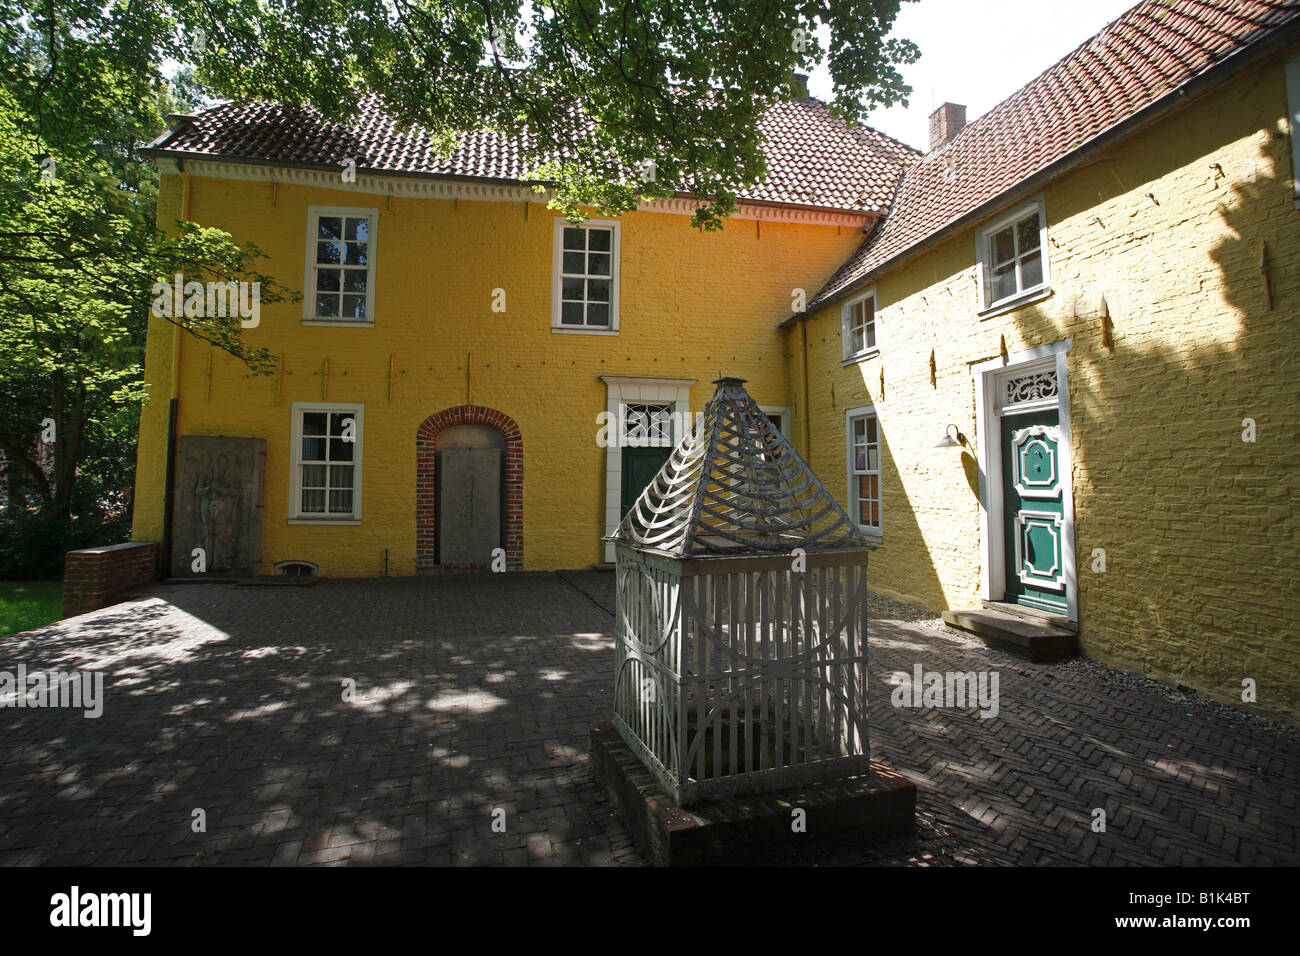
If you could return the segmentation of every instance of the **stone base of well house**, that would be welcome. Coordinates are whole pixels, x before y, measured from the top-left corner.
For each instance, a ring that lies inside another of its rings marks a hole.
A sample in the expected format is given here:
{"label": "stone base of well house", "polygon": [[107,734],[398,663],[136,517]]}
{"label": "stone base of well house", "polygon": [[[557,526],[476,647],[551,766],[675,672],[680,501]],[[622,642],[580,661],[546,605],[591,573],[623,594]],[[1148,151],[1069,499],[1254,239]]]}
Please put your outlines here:
{"label": "stone base of well house", "polygon": [[156,542],[132,542],[123,544],[70,551],[65,556],[62,614],[65,618],[95,610],[113,603],[113,596],[132,587],[158,580],[162,546]]}
{"label": "stone base of well house", "polygon": [[[658,866],[757,864],[844,841],[904,834],[913,830],[917,793],[915,784],[873,760],[868,775],[796,786],[766,793],[680,807],[670,799],[608,721],[591,727],[590,750],[595,775],[649,862]],[[796,830],[794,810],[804,810],[802,826]]]}

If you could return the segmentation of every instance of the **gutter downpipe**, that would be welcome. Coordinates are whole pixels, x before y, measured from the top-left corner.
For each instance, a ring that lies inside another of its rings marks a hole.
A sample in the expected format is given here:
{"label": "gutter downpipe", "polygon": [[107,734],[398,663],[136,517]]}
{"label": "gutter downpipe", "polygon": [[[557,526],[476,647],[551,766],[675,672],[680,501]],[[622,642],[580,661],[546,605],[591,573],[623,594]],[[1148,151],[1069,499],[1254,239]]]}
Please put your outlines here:
{"label": "gutter downpipe", "polygon": [[805,461],[811,468],[810,437],[810,413],[809,409],[810,393],[808,377],[808,360],[807,327],[805,322],[800,322],[799,326],[800,338],[800,364],[802,397],[801,402],[801,453]]}
{"label": "gutter downpipe", "polygon": [[[176,447],[181,369],[183,329],[173,321],[173,338],[170,397],[169,401],[164,496],[163,534],[161,568],[163,579],[172,576],[172,545],[174,525]],[[189,221],[191,212],[191,186],[189,173],[185,170],[183,158],[177,158],[177,168],[183,184],[182,207],[183,220]]]}

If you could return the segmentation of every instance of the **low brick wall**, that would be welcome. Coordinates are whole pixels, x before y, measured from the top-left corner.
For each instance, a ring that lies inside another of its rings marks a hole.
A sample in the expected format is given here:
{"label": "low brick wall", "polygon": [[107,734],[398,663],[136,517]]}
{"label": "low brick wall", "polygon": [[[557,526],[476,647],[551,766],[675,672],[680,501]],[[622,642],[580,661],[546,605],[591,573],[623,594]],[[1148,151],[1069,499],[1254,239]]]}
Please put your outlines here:
{"label": "low brick wall", "polygon": [[63,584],[63,614],[65,618],[100,608],[112,603],[112,597],[123,590],[158,579],[161,549],[157,542],[132,542],[124,544],[71,551],[66,554]]}

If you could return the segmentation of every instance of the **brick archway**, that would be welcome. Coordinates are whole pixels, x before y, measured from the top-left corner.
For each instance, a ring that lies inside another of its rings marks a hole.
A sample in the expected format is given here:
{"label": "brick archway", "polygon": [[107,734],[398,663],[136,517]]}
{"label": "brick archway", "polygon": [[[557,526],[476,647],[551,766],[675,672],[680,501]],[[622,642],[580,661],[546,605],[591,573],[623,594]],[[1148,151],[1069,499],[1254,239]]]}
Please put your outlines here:
{"label": "brick archway", "polygon": [[452,568],[436,563],[436,455],[438,434],[443,430],[457,425],[483,425],[500,432],[505,440],[505,545],[507,570],[522,570],[523,453],[521,432],[516,422],[502,412],[483,406],[463,405],[446,409],[428,417],[420,426],[417,433],[417,571]]}

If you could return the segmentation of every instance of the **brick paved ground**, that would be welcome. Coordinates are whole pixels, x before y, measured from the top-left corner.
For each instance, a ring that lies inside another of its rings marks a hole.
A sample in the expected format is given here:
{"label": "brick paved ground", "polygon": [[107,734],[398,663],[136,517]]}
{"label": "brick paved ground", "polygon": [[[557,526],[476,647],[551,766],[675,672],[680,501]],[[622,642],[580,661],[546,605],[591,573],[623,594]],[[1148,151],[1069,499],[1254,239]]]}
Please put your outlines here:
{"label": "brick paved ground", "polygon": [[[609,574],[510,574],[325,582],[313,587],[249,588],[223,584],[159,585],[139,599],[0,643],[0,671],[93,668],[106,671],[107,702],[99,720],[60,710],[0,710],[0,864],[177,863],[636,864],[638,857],[593,780],[585,753],[588,725],[607,714],[612,657]],[[872,847],[847,845],[815,862],[941,865],[968,863],[1300,863],[1296,801],[1300,736],[1206,708],[1161,688],[1119,681],[1094,664],[1031,665],[960,638],[933,621],[880,620],[872,624],[873,754],[920,784],[917,837]],[[982,720],[976,710],[897,710],[889,705],[889,675],[919,662],[929,671],[997,669],[1000,679],[1000,715]],[[1091,832],[1094,807],[1108,811],[1107,833]],[[205,810],[207,833],[192,833],[193,810]],[[505,834],[492,832],[493,808],[505,810]],[[357,682],[354,702],[341,699],[347,679]]]}

